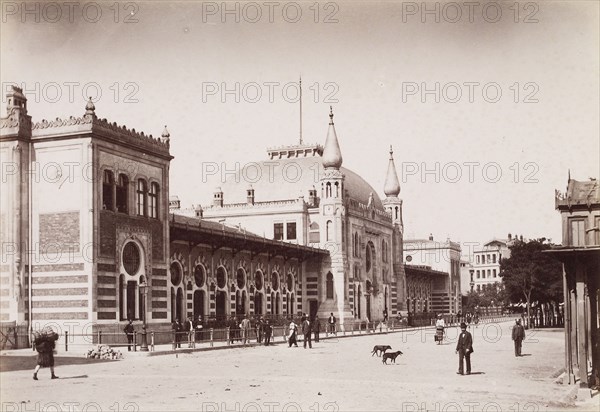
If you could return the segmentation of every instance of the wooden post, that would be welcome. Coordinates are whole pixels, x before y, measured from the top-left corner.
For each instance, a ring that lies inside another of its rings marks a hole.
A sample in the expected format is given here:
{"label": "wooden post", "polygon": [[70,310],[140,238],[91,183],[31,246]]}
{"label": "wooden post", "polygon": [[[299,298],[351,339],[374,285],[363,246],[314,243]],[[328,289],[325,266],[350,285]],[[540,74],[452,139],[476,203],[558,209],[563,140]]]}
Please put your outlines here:
{"label": "wooden post", "polygon": [[588,387],[588,365],[587,360],[588,356],[587,339],[586,299],[585,276],[583,262],[576,261],[576,272],[577,310],[577,334],[578,356],[580,387]]}
{"label": "wooden post", "polygon": [[563,282],[563,289],[564,305],[563,309],[564,317],[564,329],[565,351],[565,372],[568,376],[568,384],[571,384],[571,373],[572,371],[570,363],[571,356],[570,335],[571,331],[570,329],[571,325],[569,313],[570,313],[570,296],[567,284],[567,274],[565,270],[565,265],[563,262],[562,266]]}

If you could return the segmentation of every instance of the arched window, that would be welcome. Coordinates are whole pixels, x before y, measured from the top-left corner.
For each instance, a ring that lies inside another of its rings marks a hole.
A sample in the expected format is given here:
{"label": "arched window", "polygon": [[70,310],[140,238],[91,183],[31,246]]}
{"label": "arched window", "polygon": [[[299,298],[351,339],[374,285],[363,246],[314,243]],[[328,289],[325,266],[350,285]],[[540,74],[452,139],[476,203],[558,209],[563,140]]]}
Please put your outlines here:
{"label": "arched window", "polygon": [[333,231],[333,225],[332,221],[328,220],[326,224],[326,241],[330,241],[334,240]]}
{"label": "arched window", "polygon": [[329,271],[326,276],[326,299],[332,299],[334,298],[333,279],[333,275]]}
{"label": "arched window", "polygon": [[204,286],[206,279],[206,272],[204,266],[200,265],[196,265],[194,269],[194,279],[195,283],[198,288],[202,288]]}
{"label": "arched window", "polygon": [[273,272],[271,278],[271,286],[273,290],[278,290],[279,288],[279,276],[277,272]]}
{"label": "arched window", "polygon": [[243,268],[238,268],[236,276],[236,281],[238,289],[242,289],[245,287],[246,279],[246,274]]}
{"label": "arched window", "polygon": [[116,190],[116,211],[123,213],[128,213],[128,195],[129,181],[128,177],[124,174],[119,174],[118,183]]}
{"label": "arched window", "polygon": [[263,286],[263,275],[261,271],[259,270],[258,269],[255,273],[255,286],[257,290],[258,291],[262,290]]}
{"label": "arched window", "polygon": [[137,212],[138,216],[147,216],[147,182],[143,179],[138,179],[137,190]]}
{"label": "arched window", "polygon": [[399,208],[397,205],[395,208],[395,219],[398,219],[399,217]]}
{"label": "arched window", "polygon": [[227,281],[227,274],[223,266],[219,266],[216,272],[216,276],[217,286],[222,289],[226,287]]}
{"label": "arched window", "polygon": [[149,208],[148,213],[150,218],[158,218],[159,209],[158,206],[159,187],[158,183],[154,182],[150,184],[149,201]]}
{"label": "arched window", "polygon": [[170,270],[171,280],[172,285],[176,287],[179,286],[182,280],[182,270],[180,264],[177,262],[172,262],[170,266]]}
{"label": "arched window", "polygon": [[325,186],[325,196],[326,198],[330,198],[332,196],[332,192],[331,183],[329,182],[327,182]]}
{"label": "arched window", "polygon": [[335,182],[335,197],[338,198],[340,197],[340,191],[339,182]]}
{"label": "arched window", "polygon": [[317,222],[312,222],[309,227],[309,243],[320,243],[320,230],[319,226]]}
{"label": "arched window", "polygon": [[103,187],[102,208],[105,210],[114,210],[114,199],[113,195],[114,177],[113,172],[109,170],[104,170],[103,177]]}

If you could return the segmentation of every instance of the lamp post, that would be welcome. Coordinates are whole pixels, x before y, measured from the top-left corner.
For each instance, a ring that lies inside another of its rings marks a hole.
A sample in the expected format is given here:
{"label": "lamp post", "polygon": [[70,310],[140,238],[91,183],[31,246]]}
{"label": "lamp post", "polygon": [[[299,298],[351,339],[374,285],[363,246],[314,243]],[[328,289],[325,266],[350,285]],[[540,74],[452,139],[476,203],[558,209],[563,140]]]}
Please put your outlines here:
{"label": "lamp post", "polygon": [[139,285],[140,290],[143,297],[143,302],[142,309],[143,307],[142,320],[142,327],[141,338],[140,351],[148,351],[147,337],[146,324],[146,304],[147,284],[144,282]]}

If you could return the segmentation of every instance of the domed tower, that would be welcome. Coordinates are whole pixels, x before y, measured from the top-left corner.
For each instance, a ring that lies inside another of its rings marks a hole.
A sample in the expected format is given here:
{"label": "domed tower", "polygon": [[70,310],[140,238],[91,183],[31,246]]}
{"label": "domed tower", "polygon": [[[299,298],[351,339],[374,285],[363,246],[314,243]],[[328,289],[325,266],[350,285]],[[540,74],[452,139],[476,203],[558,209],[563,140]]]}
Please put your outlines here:
{"label": "domed tower", "polygon": [[393,226],[392,245],[392,263],[395,282],[395,286],[397,298],[397,307],[398,311],[405,311],[406,293],[406,288],[405,273],[403,263],[403,232],[402,209],[402,201],[398,196],[401,190],[393,157],[393,151],[390,145],[388,168],[384,188],[384,192],[386,197],[382,202],[385,209],[391,214]]}
{"label": "domed tower", "polygon": [[346,216],[344,205],[344,176],[340,169],[342,165],[342,156],[334,125],[332,108],[330,106],[330,118],[327,136],[322,156],[323,171],[320,178],[321,188],[321,194],[320,207],[323,232],[320,240],[330,252],[331,265],[325,265],[322,282],[323,288],[326,292],[326,296],[319,309],[320,315],[327,316],[332,312],[340,320],[340,324],[344,323],[344,318],[351,318],[351,312],[345,298],[345,281],[346,259],[344,251],[345,222]]}

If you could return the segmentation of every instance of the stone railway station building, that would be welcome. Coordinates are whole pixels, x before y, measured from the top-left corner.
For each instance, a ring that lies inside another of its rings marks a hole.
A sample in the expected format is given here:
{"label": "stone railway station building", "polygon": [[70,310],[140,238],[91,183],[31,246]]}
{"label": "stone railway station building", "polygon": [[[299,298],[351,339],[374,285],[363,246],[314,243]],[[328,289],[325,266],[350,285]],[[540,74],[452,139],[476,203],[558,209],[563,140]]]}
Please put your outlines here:
{"label": "stone railway station building", "polygon": [[331,113],[325,145],[295,145],[268,150],[269,161],[291,162],[303,168],[304,176],[315,176],[312,167],[317,164],[317,177],[295,182],[257,182],[251,187],[228,182],[214,192],[214,204],[182,210],[176,198],[169,199],[170,135],[166,128],[159,138],[98,118],[92,100],[87,103],[84,116],[33,123],[27,111],[27,99],[17,86],[7,94],[7,116],[0,120],[0,160],[2,164],[1,208],[0,316],[4,347],[15,345],[10,333],[27,336],[27,331],[49,322],[70,333],[121,332],[128,318],[139,320],[145,316],[149,330],[170,330],[170,322],[190,316],[216,318],[238,315],[283,317],[303,313],[325,317],[333,311],[341,327],[350,320],[381,320],[385,309],[390,317],[406,312],[409,299],[403,261],[403,226],[400,187],[391,151],[382,201],[372,187],[354,172],[342,167],[342,156]]}

